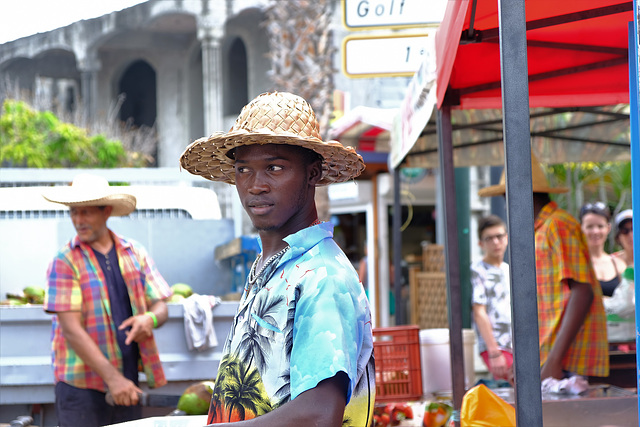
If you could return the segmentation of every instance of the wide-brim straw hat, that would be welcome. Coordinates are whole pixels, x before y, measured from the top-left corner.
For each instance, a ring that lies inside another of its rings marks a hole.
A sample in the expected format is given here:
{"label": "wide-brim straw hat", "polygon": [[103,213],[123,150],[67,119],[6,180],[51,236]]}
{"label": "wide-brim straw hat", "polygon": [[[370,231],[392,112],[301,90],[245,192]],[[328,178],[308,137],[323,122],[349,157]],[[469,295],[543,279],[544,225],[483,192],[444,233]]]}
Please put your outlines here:
{"label": "wide-brim straw hat", "polygon": [[[568,188],[564,187],[551,187],[544,172],[540,163],[535,155],[531,152],[532,172],[532,193],[563,193],[568,192]],[[487,197],[504,195],[506,192],[506,188],[505,171],[503,170],[499,184],[480,189],[477,194],[481,197]]]}
{"label": "wide-brim straw hat", "polygon": [[79,174],[73,180],[71,186],[62,186],[52,187],[42,194],[45,199],[51,202],[65,205],[69,207],[98,206],[113,206],[111,216],[124,216],[129,214],[136,209],[136,200],[135,196],[122,192],[122,187],[111,187],[106,179],[102,177],[90,174]]}
{"label": "wide-brim straw hat", "polygon": [[282,144],[299,146],[317,152],[323,159],[323,175],[317,185],[324,185],[347,181],[355,178],[361,174],[365,167],[362,157],[351,147],[346,147],[336,141],[322,141],[316,116],[311,107],[302,97],[286,92],[272,92],[259,95],[243,108],[230,131],[226,133],[219,132],[196,140],[186,148],[180,158],[180,166],[191,173],[213,181],[220,181],[235,185],[235,159],[230,155],[230,151],[239,146],[258,144]]}

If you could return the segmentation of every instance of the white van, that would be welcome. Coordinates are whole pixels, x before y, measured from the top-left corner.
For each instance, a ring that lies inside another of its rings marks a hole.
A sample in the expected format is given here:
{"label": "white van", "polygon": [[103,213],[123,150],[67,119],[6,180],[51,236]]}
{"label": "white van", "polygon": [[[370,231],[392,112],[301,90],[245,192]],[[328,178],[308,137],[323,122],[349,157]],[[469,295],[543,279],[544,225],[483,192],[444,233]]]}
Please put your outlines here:
{"label": "white van", "polygon": [[[148,185],[132,185],[122,187],[124,192],[134,195],[137,199],[136,210],[127,217],[130,218],[188,218],[196,220],[207,219],[222,219],[221,210],[217,195],[213,190],[201,187],[183,186]],[[37,219],[67,217],[69,214],[66,206],[48,201],[42,197],[42,193],[51,187],[34,186],[30,187],[0,187],[0,219]]]}

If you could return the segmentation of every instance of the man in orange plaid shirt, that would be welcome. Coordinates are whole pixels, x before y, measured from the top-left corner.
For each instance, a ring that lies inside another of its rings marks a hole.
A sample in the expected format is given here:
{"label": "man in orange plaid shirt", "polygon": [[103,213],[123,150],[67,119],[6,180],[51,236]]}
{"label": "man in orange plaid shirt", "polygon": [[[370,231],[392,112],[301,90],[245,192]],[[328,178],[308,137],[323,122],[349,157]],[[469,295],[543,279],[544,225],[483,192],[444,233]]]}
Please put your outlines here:
{"label": "man in orange plaid shirt", "polygon": [[[602,292],[590,262],[588,247],[577,220],[551,200],[548,194],[568,192],[567,188],[550,187],[542,168],[532,153],[532,182],[534,218],[539,339],[540,349],[541,379],[551,378],[562,379],[572,375],[607,377],[609,373],[609,366],[606,321],[602,300]],[[505,194],[504,172],[500,184],[484,188],[478,192],[479,196],[496,196]]]}

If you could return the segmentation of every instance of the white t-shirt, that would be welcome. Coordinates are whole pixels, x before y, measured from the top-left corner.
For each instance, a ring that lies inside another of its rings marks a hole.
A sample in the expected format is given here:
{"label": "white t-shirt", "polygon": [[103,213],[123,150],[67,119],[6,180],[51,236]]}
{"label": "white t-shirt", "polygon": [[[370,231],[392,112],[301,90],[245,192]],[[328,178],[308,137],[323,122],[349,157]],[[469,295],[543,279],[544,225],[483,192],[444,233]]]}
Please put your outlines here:
{"label": "white t-shirt", "polygon": [[[499,268],[481,260],[471,265],[472,304],[484,305],[492,327],[494,339],[501,349],[512,351],[511,310],[510,293],[509,266],[503,261]],[[478,340],[478,349],[480,353],[487,350],[486,344],[474,322],[474,327]]]}

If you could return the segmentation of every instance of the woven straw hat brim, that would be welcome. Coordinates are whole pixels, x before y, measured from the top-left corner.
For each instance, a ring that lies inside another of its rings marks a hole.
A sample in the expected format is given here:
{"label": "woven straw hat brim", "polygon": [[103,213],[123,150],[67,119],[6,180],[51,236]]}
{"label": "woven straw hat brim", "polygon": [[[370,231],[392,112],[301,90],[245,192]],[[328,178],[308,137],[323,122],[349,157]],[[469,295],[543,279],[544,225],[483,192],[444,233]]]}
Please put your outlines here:
{"label": "woven straw hat brim", "polygon": [[69,207],[98,206],[113,206],[111,216],[126,216],[135,210],[136,206],[136,199],[133,195],[121,193],[104,195],[98,198],[88,198],[80,194],[71,187],[54,187],[47,193],[42,195],[45,199],[51,202],[65,205]]}
{"label": "woven straw hat brim", "polygon": [[[494,185],[480,189],[477,193],[479,197],[489,197],[505,195],[506,191],[506,187],[505,184],[498,184]],[[539,186],[533,185],[532,193],[563,193],[568,192],[568,188],[560,187]]]}
{"label": "woven straw hat brim", "polygon": [[[542,167],[534,153],[531,153],[532,187],[532,193],[564,193],[569,191],[569,189],[565,187],[552,187],[550,186]],[[505,176],[505,170],[503,169],[499,184],[486,187],[478,190],[477,194],[481,197],[488,197],[504,195],[506,193]]]}
{"label": "woven straw hat brim", "polygon": [[282,144],[299,146],[317,152],[323,159],[323,175],[317,185],[323,185],[342,182],[355,178],[361,174],[365,167],[362,157],[351,147],[345,147],[337,141],[324,142],[320,137],[318,121],[309,103],[299,96],[285,92],[272,92],[259,95],[243,108],[230,131],[226,133],[215,133],[208,137],[200,138],[187,147],[180,158],[180,166],[191,173],[213,181],[220,181],[235,185],[235,160],[228,156],[229,151],[239,146],[259,144]]}
{"label": "woven straw hat brim", "polygon": [[214,134],[207,138],[198,139],[186,148],[180,158],[181,167],[191,173],[213,181],[220,181],[235,185],[235,160],[226,156],[229,151],[239,146],[259,144],[282,144],[299,146],[314,151],[323,157],[323,175],[317,186],[348,181],[360,175],[365,168],[364,159],[351,147],[346,147],[336,141],[325,142],[319,139],[310,137],[304,138],[292,133],[274,132],[268,129],[263,129],[256,131],[239,130]]}

